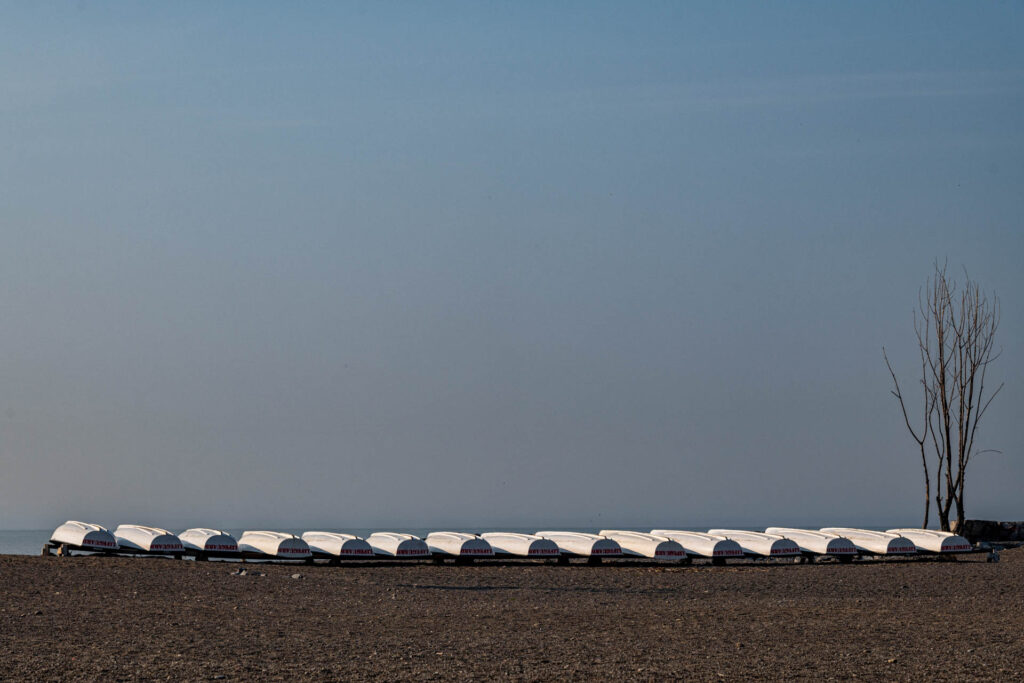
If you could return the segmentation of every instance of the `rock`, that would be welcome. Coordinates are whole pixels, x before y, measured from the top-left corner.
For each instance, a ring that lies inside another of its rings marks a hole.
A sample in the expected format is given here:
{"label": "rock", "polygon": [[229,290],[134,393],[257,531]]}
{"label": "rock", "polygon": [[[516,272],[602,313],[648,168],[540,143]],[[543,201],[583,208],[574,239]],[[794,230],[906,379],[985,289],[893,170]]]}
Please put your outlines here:
{"label": "rock", "polygon": [[299,579],[303,578],[303,575],[299,573],[295,573],[297,574],[292,574],[291,577],[293,579]]}
{"label": "rock", "polygon": [[981,541],[996,542],[1024,542],[1024,522],[1005,522],[986,520],[965,520],[963,529],[958,528],[956,524],[952,524],[954,532],[966,538],[973,543]]}

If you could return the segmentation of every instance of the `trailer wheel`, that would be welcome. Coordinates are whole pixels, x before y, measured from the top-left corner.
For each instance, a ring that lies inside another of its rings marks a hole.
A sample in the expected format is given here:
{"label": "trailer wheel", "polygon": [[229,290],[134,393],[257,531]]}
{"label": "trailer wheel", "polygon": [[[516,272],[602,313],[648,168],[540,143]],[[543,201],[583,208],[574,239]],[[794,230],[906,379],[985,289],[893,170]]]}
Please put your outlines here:
{"label": "trailer wheel", "polygon": [[726,562],[724,558],[712,558],[711,563],[714,566],[725,566]]}
{"label": "trailer wheel", "polygon": [[586,564],[593,566],[602,564],[602,558],[598,557],[589,557]]}
{"label": "trailer wheel", "polygon": [[843,564],[852,563],[854,559],[854,555],[838,555],[838,561]]}
{"label": "trailer wheel", "polygon": [[568,556],[560,555],[556,561],[556,564],[562,566],[567,566],[570,564]]}

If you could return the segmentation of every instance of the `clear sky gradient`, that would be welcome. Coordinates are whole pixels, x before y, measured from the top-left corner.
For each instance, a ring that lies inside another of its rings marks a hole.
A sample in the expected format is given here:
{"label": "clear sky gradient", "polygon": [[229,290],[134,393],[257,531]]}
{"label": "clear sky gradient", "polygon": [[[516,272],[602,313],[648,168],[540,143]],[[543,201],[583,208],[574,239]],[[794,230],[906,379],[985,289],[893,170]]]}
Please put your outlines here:
{"label": "clear sky gradient", "polygon": [[1002,356],[992,375],[1007,385],[987,416],[978,443],[1004,453],[978,457],[968,484],[969,517],[1024,519],[1024,6],[1018,3],[87,3],[4,3],[0,44],[0,528],[48,528],[70,517],[106,523],[303,527],[657,526],[920,523],[922,488],[918,456],[889,391],[883,344],[910,389],[917,369],[911,312],[935,258],[963,267],[1003,299]]}

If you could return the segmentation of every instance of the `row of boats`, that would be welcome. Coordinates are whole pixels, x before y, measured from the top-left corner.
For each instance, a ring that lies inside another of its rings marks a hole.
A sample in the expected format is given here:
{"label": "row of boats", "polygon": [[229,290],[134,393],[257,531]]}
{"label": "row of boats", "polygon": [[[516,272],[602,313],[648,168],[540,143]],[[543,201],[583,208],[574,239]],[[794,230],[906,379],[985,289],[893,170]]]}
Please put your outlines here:
{"label": "row of boats", "polygon": [[653,528],[650,532],[605,529],[596,534],[570,531],[538,531],[534,534],[499,532],[475,534],[451,531],[430,532],[425,538],[398,532],[376,532],[364,538],[350,534],[322,531],[307,531],[300,536],[276,531],[246,531],[237,538],[221,529],[193,528],[176,535],[162,528],[128,524],[119,525],[112,533],[100,525],[70,520],[56,529],[43,551],[66,554],[70,551],[116,554],[189,555],[197,559],[222,558],[313,561],[321,558],[334,562],[380,558],[401,559],[470,560],[492,558],[556,559],[585,558],[594,562],[613,557],[636,557],[656,560],[686,562],[696,558],[706,558],[717,564],[737,558],[803,558],[830,557],[847,562],[858,556],[894,556],[918,554],[950,554],[971,552],[975,549],[965,538],[948,532],[925,529],[892,529],[881,531],[851,528],[828,527],[817,530],[769,527],[763,532],[729,529],[711,529],[705,532]]}

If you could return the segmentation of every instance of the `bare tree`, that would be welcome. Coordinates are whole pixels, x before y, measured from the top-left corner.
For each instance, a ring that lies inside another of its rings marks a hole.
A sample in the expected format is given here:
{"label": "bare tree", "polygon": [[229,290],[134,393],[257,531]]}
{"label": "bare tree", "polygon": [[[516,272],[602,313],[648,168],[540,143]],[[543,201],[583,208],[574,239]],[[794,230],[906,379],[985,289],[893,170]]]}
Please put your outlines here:
{"label": "bare tree", "polygon": [[[933,494],[941,529],[950,530],[950,513],[955,508],[957,528],[962,528],[964,520],[964,497],[967,469],[972,456],[988,451],[975,451],[975,439],[981,419],[1003,384],[986,394],[987,367],[1000,356],[993,348],[1000,315],[999,299],[993,294],[991,298],[965,273],[962,287],[947,276],[947,267],[935,262],[933,275],[919,296],[918,308],[914,313],[914,325],[920,356],[921,413],[912,420],[897,377],[883,347],[883,355],[895,387],[892,393],[898,401],[908,430],[919,447],[925,482],[925,503],[924,526],[928,526]],[[936,464],[932,471],[929,467],[929,458]]]}

